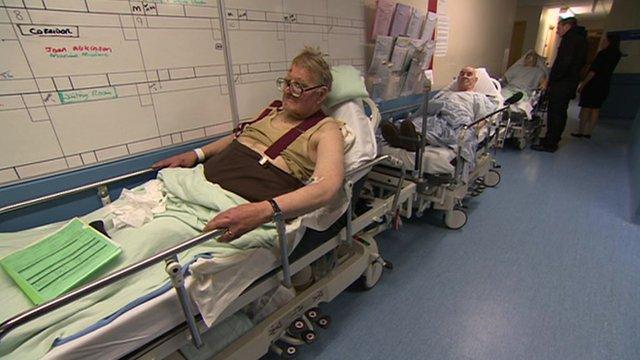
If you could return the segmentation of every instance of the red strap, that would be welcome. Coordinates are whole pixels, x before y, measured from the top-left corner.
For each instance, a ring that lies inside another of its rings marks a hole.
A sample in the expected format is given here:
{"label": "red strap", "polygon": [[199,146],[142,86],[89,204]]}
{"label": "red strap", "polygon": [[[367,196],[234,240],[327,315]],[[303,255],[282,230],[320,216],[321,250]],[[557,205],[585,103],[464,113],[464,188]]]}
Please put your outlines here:
{"label": "red strap", "polygon": [[282,108],[282,102],[279,100],[274,100],[268,107],[264,109],[256,119],[251,121],[240,123],[233,131],[236,138],[243,132],[245,127],[258,121],[264,118],[270,114],[274,109],[278,109]]}
{"label": "red strap", "polygon": [[295,127],[291,129],[276,141],[265,151],[265,155],[272,159],[276,159],[282,152],[302,134],[314,126],[327,116],[320,110],[303,121]]}
{"label": "red strap", "polygon": [[[438,0],[428,0],[427,11],[430,12],[437,13],[437,6]],[[429,64],[428,69],[433,69],[433,61],[434,57],[432,56]],[[432,40],[435,40],[435,34],[436,36],[435,30],[432,36]]]}
{"label": "red strap", "polygon": [[436,0],[429,0],[427,6],[427,11],[436,13],[437,11],[437,5],[438,1]]}

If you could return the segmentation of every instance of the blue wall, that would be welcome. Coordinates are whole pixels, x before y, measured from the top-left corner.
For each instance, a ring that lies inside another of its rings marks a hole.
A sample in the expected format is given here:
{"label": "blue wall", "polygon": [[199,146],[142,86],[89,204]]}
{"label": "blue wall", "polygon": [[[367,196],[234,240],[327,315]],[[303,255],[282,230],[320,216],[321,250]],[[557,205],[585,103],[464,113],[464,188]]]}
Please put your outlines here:
{"label": "blue wall", "polygon": [[630,165],[631,187],[632,199],[631,197],[632,221],[640,224],[640,74],[613,74],[609,95],[604,103],[600,113],[600,117],[622,122],[626,124],[631,124],[632,138],[630,146],[630,153],[629,157]]}
{"label": "blue wall", "polygon": [[600,112],[600,117],[605,118],[620,119],[624,120],[626,119],[631,120],[635,119],[637,113],[640,108],[640,74],[613,74],[609,95],[606,100]]}
{"label": "blue wall", "polygon": [[[11,185],[0,187],[0,207],[31,199],[117,176],[148,168],[156,161],[178,153],[184,152],[211,142],[213,139],[207,139],[153,152],[134,157],[111,162]],[[63,220],[90,212],[101,206],[96,189],[88,191],[50,202],[45,205],[36,205],[9,213],[0,216],[0,232],[6,232],[15,231],[57,221]],[[148,174],[109,186],[111,199],[117,198],[123,188],[131,188],[152,178],[155,174]]]}
{"label": "blue wall", "polygon": [[632,139],[630,153],[630,163],[632,202],[632,211],[633,221],[640,224],[640,109],[636,114],[632,129]]}

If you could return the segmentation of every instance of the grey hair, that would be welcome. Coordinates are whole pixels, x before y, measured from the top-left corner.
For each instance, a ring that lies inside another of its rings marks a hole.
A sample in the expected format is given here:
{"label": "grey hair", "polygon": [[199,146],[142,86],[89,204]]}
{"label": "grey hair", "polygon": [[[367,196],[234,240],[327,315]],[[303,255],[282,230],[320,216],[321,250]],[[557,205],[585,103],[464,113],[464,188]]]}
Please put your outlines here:
{"label": "grey hair", "polygon": [[318,48],[314,48],[306,45],[303,50],[293,59],[292,64],[300,66],[311,72],[321,84],[327,86],[328,89],[331,90],[333,79],[330,66],[323,57],[322,53]]}

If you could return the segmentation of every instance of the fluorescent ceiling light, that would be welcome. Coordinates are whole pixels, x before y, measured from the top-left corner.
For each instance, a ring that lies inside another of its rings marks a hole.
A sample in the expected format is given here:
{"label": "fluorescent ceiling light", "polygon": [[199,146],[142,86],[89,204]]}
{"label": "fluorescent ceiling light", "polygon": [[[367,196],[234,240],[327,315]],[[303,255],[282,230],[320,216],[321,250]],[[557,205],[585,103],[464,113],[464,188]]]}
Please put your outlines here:
{"label": "fluorescent ceiling light", "polygon": [[575,16],[575,13],[570,9],[572,8],[567,8],[566,10],[562,11],[559,13],[559,17],[562,19],[570,18]]}

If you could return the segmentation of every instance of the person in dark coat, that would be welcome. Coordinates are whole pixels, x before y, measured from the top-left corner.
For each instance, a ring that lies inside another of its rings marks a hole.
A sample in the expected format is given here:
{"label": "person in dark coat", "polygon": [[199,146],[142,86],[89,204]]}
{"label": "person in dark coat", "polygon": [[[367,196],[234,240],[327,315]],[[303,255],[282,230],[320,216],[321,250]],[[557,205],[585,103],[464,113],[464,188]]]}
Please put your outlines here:
{"label": "person in dark coat", "polygon": [[562,38],[549,77],[548,91],[549,101],[547,119],[547,133],[545,138],[541,139],[540,143],[531,146],[532,150],[551,152],[555,152],[566,125],[568,107],[570,100],[575,97],[577,87],[580,81],[580,71],[586,62],[587,48],[586,29],[578,25],[575,17],[559,20],[556,33]]}
{"label": "person in dark coat", "polygon": [[603,41],[604,49],[597,54],[593,62],[585,79],[579,85],[577,90],[580,95],[580,100],[579,104],[581,108],[579,116],[580,120],[578,132],[570,134],[575,137],[583,137],[589,139],[596,125],[599,115],[599,110],[607,97],[609,92],[611,78],[612,74],[622,55],[619,48],[620,44],[620,37],[616,34],[608,33]]}

